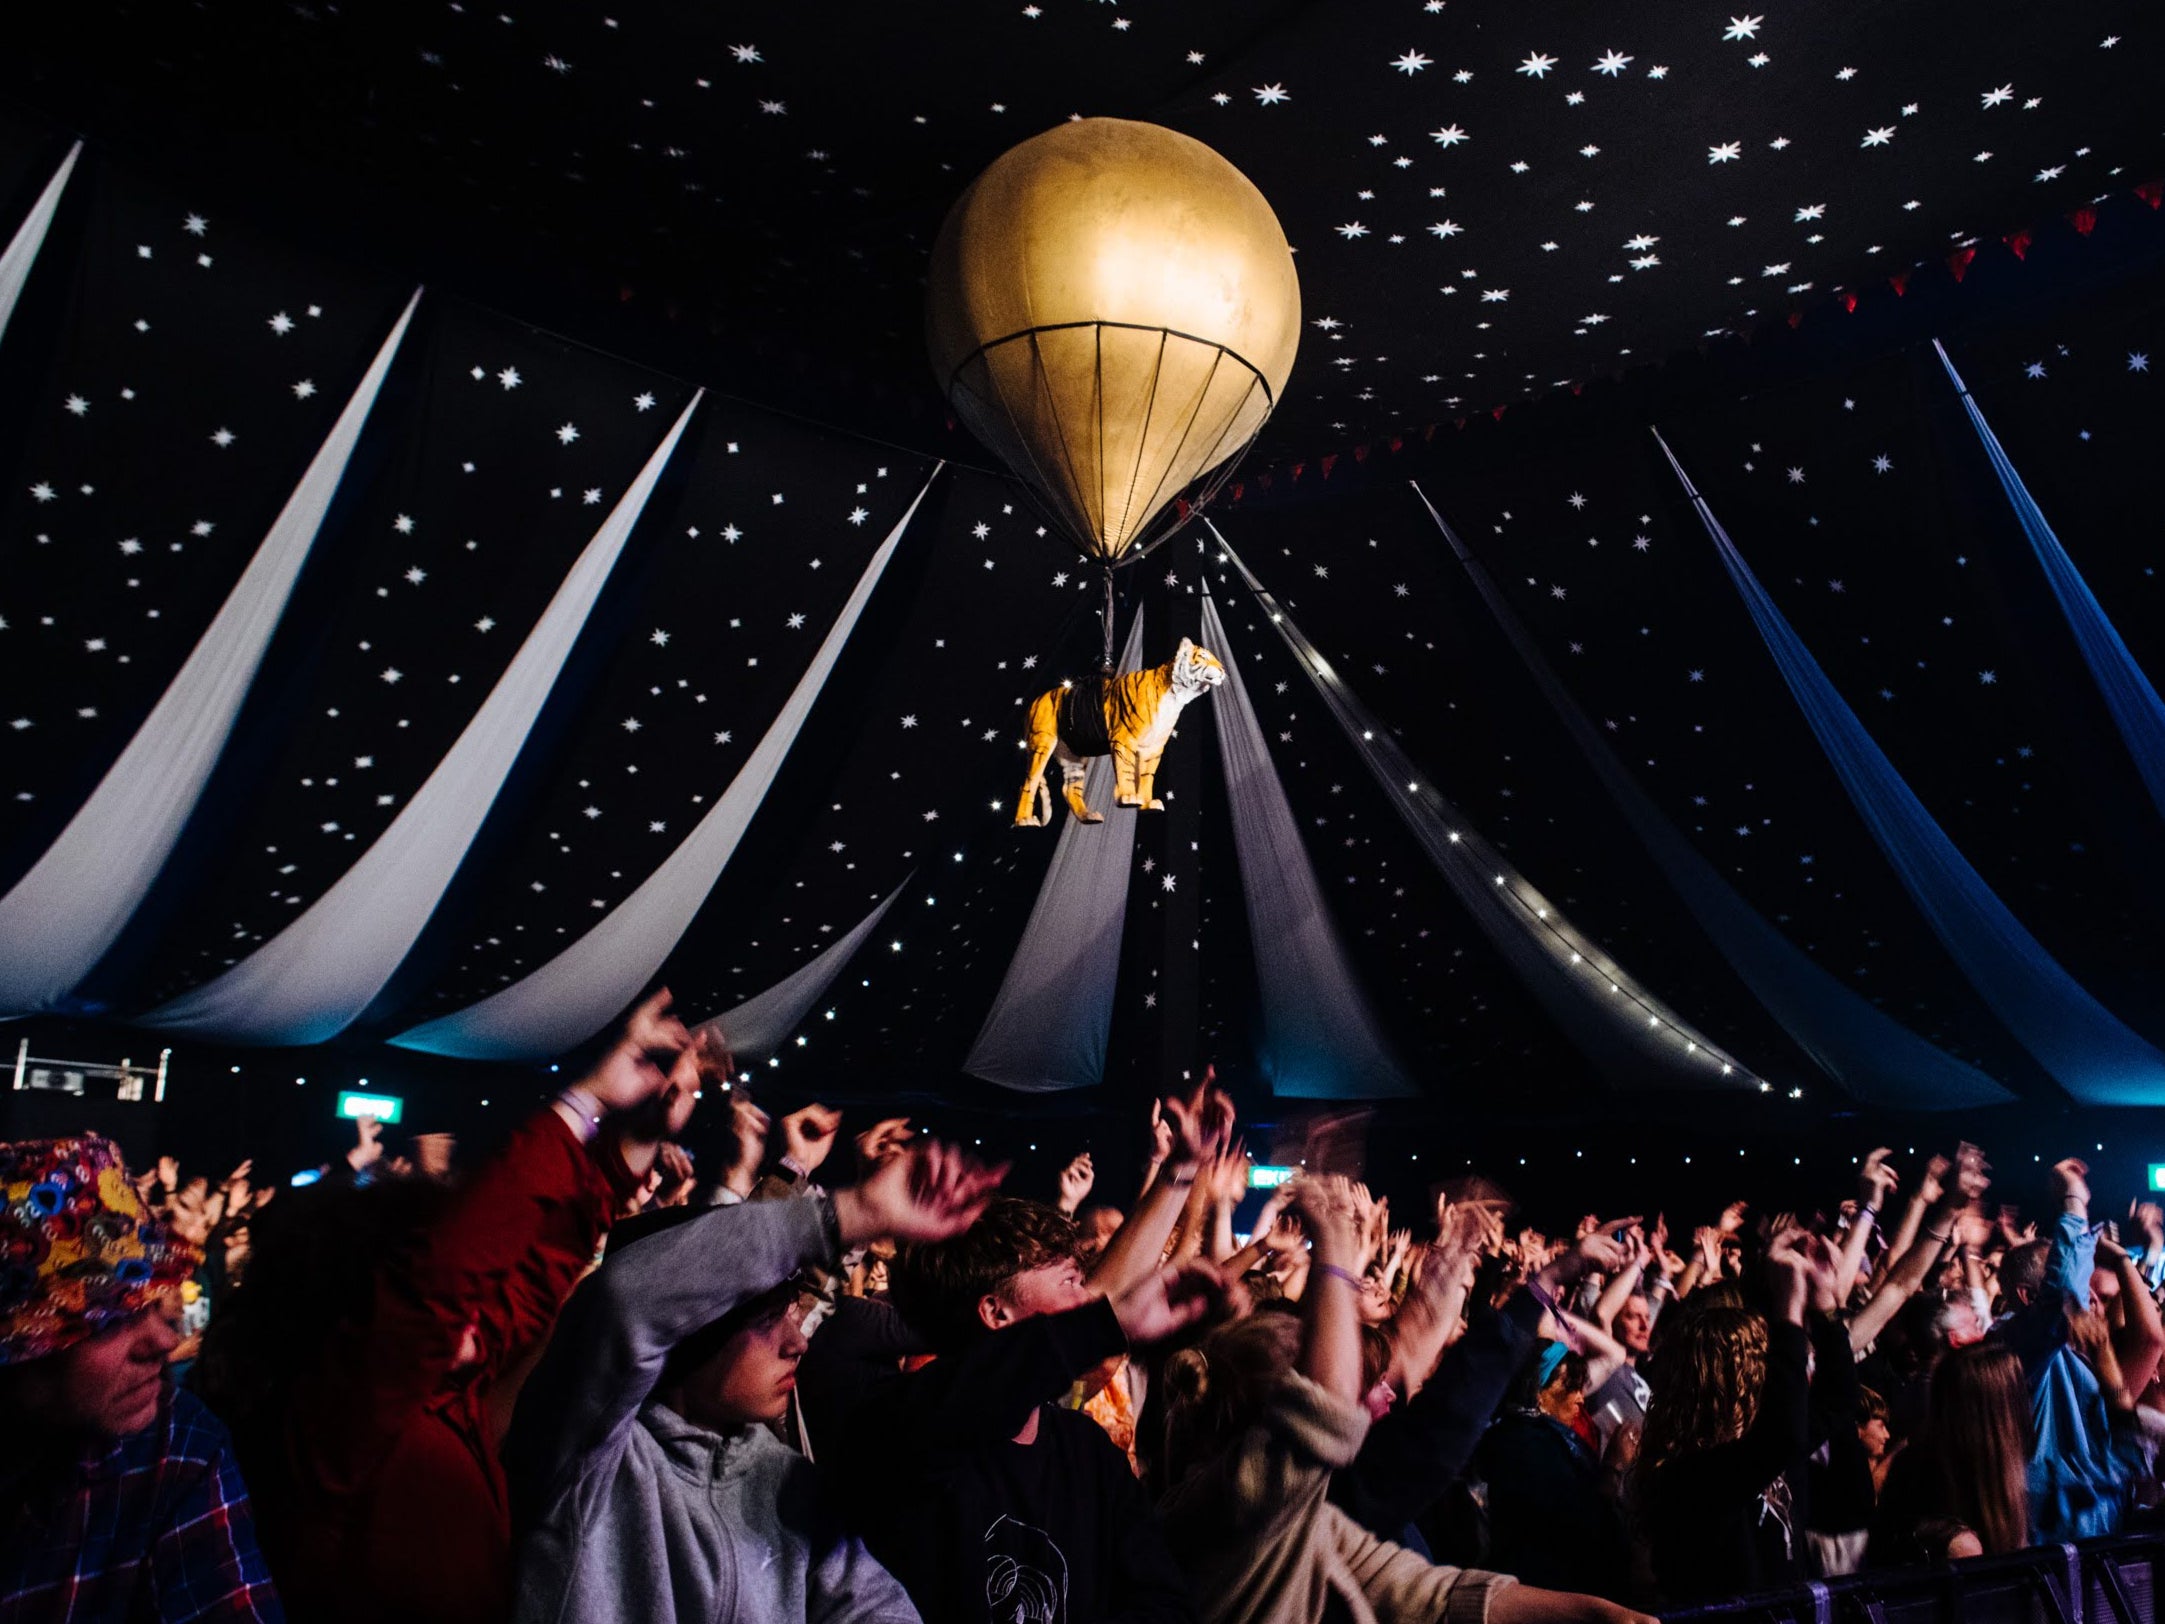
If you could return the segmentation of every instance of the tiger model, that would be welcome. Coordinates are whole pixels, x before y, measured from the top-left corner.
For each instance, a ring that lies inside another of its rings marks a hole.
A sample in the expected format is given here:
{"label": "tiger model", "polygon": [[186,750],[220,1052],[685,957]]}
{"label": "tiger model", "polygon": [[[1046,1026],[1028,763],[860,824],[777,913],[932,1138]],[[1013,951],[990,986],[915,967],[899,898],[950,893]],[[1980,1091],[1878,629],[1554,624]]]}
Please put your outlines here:
{"label": "tiger model", "polygon": [[1030,766],[1014,819],[1016,827],[1042,826],[1050,822],[1050,797],[1044,780],[1048,762],[1057,759],[1063,774],[1063,796],[1075,819],[1092,824],[1104,821],[1085,801],[1084,782],[1088,757],[1111,754],[1115,766],[1115,804],[1151,811],[1164,810],[1151,791],[1159,762],[1185,705],[1226,681],[1225,667],[1215,655],[1183,638],[1170,662],[1157,667],[1100,679],[1096,684],[1064,685],[1040,694],[1029,705],[1027,719]]}

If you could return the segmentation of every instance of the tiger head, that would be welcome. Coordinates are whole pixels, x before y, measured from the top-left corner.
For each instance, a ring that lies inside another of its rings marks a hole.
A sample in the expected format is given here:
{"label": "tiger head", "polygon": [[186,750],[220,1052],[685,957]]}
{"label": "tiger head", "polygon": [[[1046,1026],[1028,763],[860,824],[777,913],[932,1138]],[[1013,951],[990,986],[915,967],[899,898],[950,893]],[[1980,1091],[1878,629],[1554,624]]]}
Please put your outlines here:
{"label": "tiger head", "polygon": [[1226,676],[1224,665],[1215,655],[1183,637],[1169,665],[1171,686],[1174,693],[1192,697],[1223,684]]}

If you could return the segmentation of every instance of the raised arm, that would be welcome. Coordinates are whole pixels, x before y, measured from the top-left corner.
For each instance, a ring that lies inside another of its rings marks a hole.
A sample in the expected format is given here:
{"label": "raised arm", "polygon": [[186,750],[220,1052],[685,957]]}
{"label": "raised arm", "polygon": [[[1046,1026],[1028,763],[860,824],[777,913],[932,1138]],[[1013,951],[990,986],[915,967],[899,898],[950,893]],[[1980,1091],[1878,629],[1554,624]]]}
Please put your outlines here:
{"label": "raised arm", "polygon": [[1359,1219],[1352,1185],[1340,1175],[1324,1175],[1302,1179],[1298,1199],[1314,1249],[1310,1282],[1302,1301],[1302,1342],[1298,1371],[1331,1395],[1353,1404],[1362,1398],[1359,1299],[1361,1288]]}
{"label": "raised arm", "polygon": [[505,1448],[505,1460],[534,1509],[578,1483],[596,1481],[609,1470],[632,1421],[658,1380],[674,1346],[811,1263],[836,1261],[843,1251],[886,1235],[934,1241],[962,1231],[979,1215],[1005,1169],[987,1170],[947,1147],[928,1145],[884,1163],[866,1180],[827,1199],[812,1197],[710,1209],[616,1251],[568,1306],[519,1405]]}
{"label": "raised arm", "polygon": [[1188,1097],[1173,1096],[1159,1102],[1153,1116],[1154,1131],[1165,1130],[1159,1143],[1169,1144],[1166,1160],[1144,1192],[1129,1220],[1114,1235],[1089,1273],[1090,1288],[1103,1295],[1116,1295],[1156,1272],[1164,1256],[1166,1242],[1193,1192],[1197,1177],[1229,1140],[1234,1116],[1231,1098],[1214,1088],[1208,1075]]}
{"label": "raised arm", "polygon": [[1866,1249],[1887,1201],[1899,1184],[1898,1175],[1885,1159],[1892,1153],[1890,1147],[1878,1147],[1866,1158],[1859,1179],[1857,1212],[1842,1246],[1837,1265],[1836,1294],[1839,1301],[1847,1303],[1861,1268]]}
{"label": "raised arm", "polygon": [[[1610,1332],[1616,1315],[1630,1295],[1638,1288],[1653,1254],[1642,1231],[1635,1227],[1627,1233],[1622,1261],[1608,1274],[1605,1285],[1595,1303],[1592,1318],[1604,1334]],[[1589,1391],[1600,1385],[1589,1378]]]}
{"label": "raised arm", "polygon": [[2129,1398],[2138,1401],[2156,1374],[2165,1349],[2165,1326],[2145,1281],[2139,1261],[2116,1242],[2100,1236],[2097,1247],[2098,1260],[2115,1271],[2119,1284],[2118,1300],[2121,1317],[2114,1328],[2113,1347]]}
{"label": "raised arm", "polygon": [[[1988,1167],[1978,1147],[1964,1142],[1953,1164],[1935,1156],[1913,1204],[1930,1203],[1919,1222],[1923,1234],[1894,1262],[1869,1301],[1849,1323],[1851,1347],[1861,1351],[1871,1345],[1938,1264],[1951,1241],[1956,1218],[1964,1207],[1981,1198],[1990,1186]],[[1944,1184],[1945,1173],[1938,1170],[1953,1168],[1953,1185]],[[1912,1227],[1905,1218],[1904,1230]]]}

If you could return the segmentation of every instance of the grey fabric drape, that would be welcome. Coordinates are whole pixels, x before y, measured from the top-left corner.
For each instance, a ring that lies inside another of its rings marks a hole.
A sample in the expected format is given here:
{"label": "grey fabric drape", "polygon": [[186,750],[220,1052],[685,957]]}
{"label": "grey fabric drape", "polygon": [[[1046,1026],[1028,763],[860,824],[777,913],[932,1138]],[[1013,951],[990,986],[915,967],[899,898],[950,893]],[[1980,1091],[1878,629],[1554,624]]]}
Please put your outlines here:
{"label": "grey fabric drape", "polygon": [[0,902],[0,1009],[21,1012],[50,1007],[73,991],[122,933],[168,859],[224,747],[421,297],[417,290],[228,596],[165,691],[98,785],[40,859]]}
{"label": "grey fabric drape", "polygon": [[[1093,826],[1065,818],[1052,860],[1000,988],[963,1065],[970,1074],[1019,1091],[1048,1092],[1096,1085],[1102,1078],[1117,978],[1135,832],[1135,813],[1112,807],[1113,771],[1109,756],[1089,761],[1085,784],[1087,802],[1104,811],[1108,821]],[[1134,670],[1141,659],[1143,621],[1139,612],[1118,663],[1121,671]]]}
{"label": "grey fabric drape", "polygon": [[1287,1098],[1374,1099],[1406,1096],[1415,1092],[1394,1060],[1343,949],[1244,685],[1224,626],[1206,585],[1202,619],[1206,644],[1225,666],[1227,679],[1212,702],[1261,996],[1262,1062],[1276,1095]]}
{"label": "grey fabric drape", "polygon": [[941,463],[877,549],[795,689],[729,787],[674,851],[621,903],[558,955],[496,994],[389,1040],[402,1047],[465,1058],[528,1059],[559,1053],[599,1031],[633,1000],[661,966],[699,910],[767,795],[902,537],[942,467]]}

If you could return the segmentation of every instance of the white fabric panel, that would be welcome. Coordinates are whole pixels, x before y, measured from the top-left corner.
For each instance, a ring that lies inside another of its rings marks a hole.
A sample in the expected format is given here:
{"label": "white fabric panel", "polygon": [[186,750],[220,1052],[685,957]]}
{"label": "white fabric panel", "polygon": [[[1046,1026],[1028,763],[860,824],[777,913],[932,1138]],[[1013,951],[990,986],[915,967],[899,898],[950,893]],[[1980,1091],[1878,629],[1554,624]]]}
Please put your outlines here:
{"label": "white fabric panel", "polygon": [[163,867],[219,757],[422,295],[416,291],[233,589],[168,687],[94,791],[34,867],[0,901],[0,1009],[25,1011],[51,1007],[72,992],[118,938]]}
{"label": "white fabric panel", "polygon": [[[1045,1092],[1092,1086],[1102,1082],[1118,971],[1137,815],[1111,805],[1114,772],[1110,756],[1089,759],[1085,783],[1086,800],[1106,813],[1108,822],[1093,825],[1066,818],[1050,865],[999,990],[963,1066],[972,1075],[1018,1091]],[[1117,668],[1122,672],[1138,669],[1142,655],[1143,617],[1138,613]],[[1056,762],[1047,771],[1057,778]]]}
{"label": "white fabric panel", "polygon": [[672,853],[636,890],[577,941],[515,983],[471,1006],[404,1032],[389,1041],[409,1049],[468,1058],[544,1058],[576,1045],[612,1021],[647,985],[696,915],[765,798],[864,609],[942,463],[877,549],[804,675],[729,788]]}
{"label": "white fabric panel", "polygon": [[789,976],[728,1011],[699,1024],[721,1030],[738,1060],[767,1058],[778,1053],[870,935],[875,931],[908,884],[907,878],[846,935],[835,941]]}
{"label": "white fabric panel", "polygon": [[1227,680],[1212,702],[1258,976],[1264,1037],[1262,1060],[1276,1095],[1282,1098],[1373,1099],[1411,1095],[1414,1091],[1392,1057],[1341,945],[1231,650],[1226,629],[1205,584],[1203,640],[1225,667]]}
{"label": "white fabric panel", "polygon": [[287,1045],[319,1043],[339,1034],[381,992],[424,930],[494,803],[644,508],[702,397],[696,393],[579,556],[491,692],[421,788],[358,861],[295,920],[230,970],[142,1018],[151,1027],[198,1031],[232,1041]]}
{"label": "white fabric panel", "polygon": [[74,144],[4,251],[0,251],[0,338],[3,338],[56,212],[63,191],[83,148],[80,140]]}

